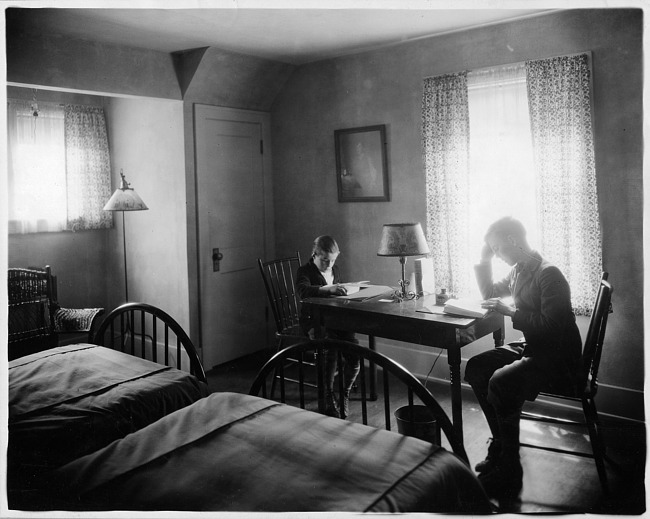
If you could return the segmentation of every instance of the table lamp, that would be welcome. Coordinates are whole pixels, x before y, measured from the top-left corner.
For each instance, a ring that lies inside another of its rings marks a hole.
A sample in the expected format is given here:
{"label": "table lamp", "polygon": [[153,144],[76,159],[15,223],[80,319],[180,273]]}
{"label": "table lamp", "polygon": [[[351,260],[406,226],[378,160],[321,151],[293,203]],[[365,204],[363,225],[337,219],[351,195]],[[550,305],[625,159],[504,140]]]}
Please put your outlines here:
{"label": "table lamp", "polygon": [[405,272],[406,256],[427,255],[430,251],[427,243],[420,223],[396,223],[383,225],[381,240],[377,256],[399,257],[401,268],[401,278],[399,281],[400,290],[396,291],[394,295],[397,300],[402,301],[408,299],[412,299],[417,297],[415,293],[407,291],[409,281],[405,279]]}
{"label": "table lamp", "polygon": [[113,194],[103,209],[106,211],[121,211],[123,223],[123,245],[124,259],[125,281],[125,290],[126,302],[129,302],[128,289],[127,259],[126,248],[126,235],[124,213],[126,211],[134,211],[147,210],[148,208],[139,196],[126,180],[122,170],[120,171],[121,179],[120,186]]}

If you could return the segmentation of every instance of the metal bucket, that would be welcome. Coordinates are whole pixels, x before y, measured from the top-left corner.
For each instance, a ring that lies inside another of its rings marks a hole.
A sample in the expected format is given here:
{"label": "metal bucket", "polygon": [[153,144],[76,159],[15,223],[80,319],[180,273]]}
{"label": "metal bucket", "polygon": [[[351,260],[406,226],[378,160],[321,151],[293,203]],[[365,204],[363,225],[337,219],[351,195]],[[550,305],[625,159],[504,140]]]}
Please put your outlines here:
{"label": "metal bucket", "polygon": [[440,434],[436,419],[428,408],[423,405],[413,405],[412,407],[406,406],[401,407],[394,411],[394,415],[396,419],[399,433],[417,438],[440,446],[441,441]]}

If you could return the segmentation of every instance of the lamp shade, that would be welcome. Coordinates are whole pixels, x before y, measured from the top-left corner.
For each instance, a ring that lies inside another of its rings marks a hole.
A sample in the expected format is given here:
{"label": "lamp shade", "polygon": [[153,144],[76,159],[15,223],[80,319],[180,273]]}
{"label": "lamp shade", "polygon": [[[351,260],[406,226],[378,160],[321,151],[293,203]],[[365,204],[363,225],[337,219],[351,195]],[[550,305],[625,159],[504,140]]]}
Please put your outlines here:
{"label": "lamp shade", "polygon": [[422,228],[420,223],[397,223],[393,224],[384,224],[379,248],[377,256],[397,256],[402,257],[428,254],[430,251]]}
{"label": "lamp shade", "polygon": [[120,186],[113,194],[103,209],[107,211],[132,211],[147,210],[148,208],[140,197],[125,179],[123,172],[121,170],[121,182]]}

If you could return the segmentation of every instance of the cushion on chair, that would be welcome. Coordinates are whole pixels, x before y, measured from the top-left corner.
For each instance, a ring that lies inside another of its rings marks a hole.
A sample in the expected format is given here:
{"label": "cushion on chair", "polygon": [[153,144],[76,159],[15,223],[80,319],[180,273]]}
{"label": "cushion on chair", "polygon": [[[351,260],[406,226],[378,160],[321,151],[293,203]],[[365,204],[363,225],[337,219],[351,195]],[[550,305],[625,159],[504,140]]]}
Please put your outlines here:
{"label": "cushion on chair", "polygon": [[58,332],[73,332],[90,331],[95,316],[103,312],[104,308],[69,309],[71,308],[59,308],[54,312],[55,330]]}

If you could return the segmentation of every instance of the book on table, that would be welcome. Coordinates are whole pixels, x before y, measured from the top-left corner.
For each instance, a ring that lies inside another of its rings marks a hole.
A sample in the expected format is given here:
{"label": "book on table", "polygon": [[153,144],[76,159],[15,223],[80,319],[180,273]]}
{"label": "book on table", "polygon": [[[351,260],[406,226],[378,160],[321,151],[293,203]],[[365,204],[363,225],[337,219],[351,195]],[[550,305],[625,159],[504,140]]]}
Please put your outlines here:
{"label": "book on table", "polygon": [[368,286],[369,281],[359,281],[355,282],[338,283],[337,285],[325,285],[326,288],[334,286],[340,286],[346,288],[346,295],[351,295],[359,292],[361,288],[364,288]]}
{"label": "book on table", "polygon": [[388,286],[364,284],[354,288],[359,288],[353,292],[349,289],[353,287],[345,286],[348,291],[346,295],[336,296],[341,299],[347,299],[357,301],[364,301],[395,290]]}
{"label": "book on table", "polygon": [[414,261],[413,285],[416,295],[435,294],[435,281],[432,258],[419,258]]}
{"label": "book on table", "polygon": [[443,312],[451,315],[476,318],[482,318],[487,314],[489,310],[481,307],[481,300],[469,299],[449,299],[445,304],[443,308]]}

